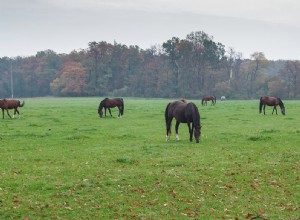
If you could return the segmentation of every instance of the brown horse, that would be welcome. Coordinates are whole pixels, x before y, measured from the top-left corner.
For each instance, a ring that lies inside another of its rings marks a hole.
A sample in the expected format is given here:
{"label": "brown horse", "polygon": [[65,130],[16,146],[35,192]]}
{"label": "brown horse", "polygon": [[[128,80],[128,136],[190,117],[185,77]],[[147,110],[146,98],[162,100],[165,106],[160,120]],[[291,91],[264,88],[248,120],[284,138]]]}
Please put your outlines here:
{"label": "brown horse", "polygon": [[285,108],[283,103],[281,99],[276,97],[275,97],[264,96],[260,97],[259,109],[259,113],[262,113],[262,107],[265,115],[265,109],[266,105],[270,106],[274,106],[273,107],[272,115],[273,114],[275,109],[276,114],[277,116],[277,105],[279,105],[281,110],[281,112],[284,116],[285,114]]}
{"label": "brown horse", "polygon": [[179,140],[178,132],[179,124],[182,123],[187,123],[189,129],[190,139],[191,143],[193,138],[193,133],[194,131],[194,136],[196,140],[196,143],[199,143],[201,136],[200,114],[196,105],[192,102],[188,103],[182,100],[172,102],[168,104],[165,110],[166,135],[166,140],[168,140],[169,136],[171,133],[171,123],[173,118],[175,117],[176,121],[175,129],[176,133],[176,139]]}
{"label": "brown horse", "polygon": [[122,98],[116,98],[112,99],[106,98],[100,102],[98,109],[98,113],[100,117],[103,117],[103,107],[105,111],[105,118],[106,116],[106,110],[107,108],[109,112],[111,117],[112,117],[111,111],[110,108],[118,107],[119,111],[119,113],[118,117],[122,116],[124,112],[124,102]]}
{"label": "brown horse", "polygon": [[214,96],[204,96],[202,100],[202,106],[205,105],[207,105],[207,101],[212,101],[212,104],[210,105],[215,105],[216,103],[216,97]]}
{"label": "brown horse", "polygon": [[4,111],[5,109],[7,113],[10,118],[12,117],[10,115],[8,109],[14,109],[14,113],[13,117],[15,117],[16,112],[20,116],[18,109],[18,107],[23,107],[25,103],[23,100],[22,105],[19,100],[9,99],[1,99],[0,102],[0,107],[2,110],[3,120],[4,118]]}

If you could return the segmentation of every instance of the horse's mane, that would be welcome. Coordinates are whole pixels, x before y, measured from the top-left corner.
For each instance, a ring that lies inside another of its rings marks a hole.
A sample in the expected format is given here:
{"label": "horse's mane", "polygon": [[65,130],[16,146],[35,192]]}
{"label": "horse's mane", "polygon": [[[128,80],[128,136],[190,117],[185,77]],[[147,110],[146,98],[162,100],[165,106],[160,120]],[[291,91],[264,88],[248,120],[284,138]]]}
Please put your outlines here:
{"label": "horse's mane", "polygon": [[100,106],[102,107],[108,99],[107,97],[105,98],[100,102]]}
{"label": "horse's mane", "polygon": [[284,107],[284,105],[281,99],[277,97],[278,101],[279,101],[279,105],[282,107]]}
{"label": "horse's mane", "polygon": [[195,126],[200,126],[200,114],[198,109],[196,105],[192,102],[191,102],[187,104],[188,106],[188,107],[192,108],[192,109],[194,112],[193,116],[193,120],[195,124]]}

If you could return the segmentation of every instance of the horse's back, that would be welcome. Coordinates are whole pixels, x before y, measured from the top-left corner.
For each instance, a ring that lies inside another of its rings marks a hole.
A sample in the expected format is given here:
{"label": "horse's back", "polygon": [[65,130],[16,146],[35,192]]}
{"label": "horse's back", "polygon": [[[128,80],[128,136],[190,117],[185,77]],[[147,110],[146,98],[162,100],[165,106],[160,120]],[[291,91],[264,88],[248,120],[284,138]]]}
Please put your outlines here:
{"label": "horse's back", "polygon": [[111,101],[112,105],[117,106],[123,106],[124,104],[123,98],[113,98],[115,99],[111,99]]}
{"label": "horse's back", "polygon": [[123,98],[106,98],[102,100],[99,106],[101,105],[102,106],[106,108],[112,108],[118,106],[123,106],[124,104]]}
{"label": "horse's back", "polygon": [[201,100],[212,101],[210,100],[214,100],[217,98],[214,96],[203,96],[205,97]]}
{"label": "horse's back", "polygon": [[11,109],[16,108],[20,106],[21,106],[21,108],[24,104],[22,106],[20,105],[20,101],[19,100],[9,99],[4,99],[0,100],[0,108]]}
{"label": "horse's back", "polygon": [[189,106],[191,106],[191,103],[188,103],[180,101],[176,101],[174,102],[169,104],[169,114],[173,115],[178,122],[184,123],[191,122],[192,118],[192,116],[189,110],[190,109]]}
{"label": "horse's back", "polygon": [[271,106],[278,105],[281,100],[280,99],[280,98],[269,96],[261,96],[260,98],[260,102],[266,105]]}
{"label": "horse's back", "polygon": [[175,102],[171,102],[167,105],[167,109],[166,110],[171,117],[171,115],[173,116],[176,114],[174,113],[181,111],[181,110],[183,107],[184,106],[187,104],[181,101],[173,101]]}

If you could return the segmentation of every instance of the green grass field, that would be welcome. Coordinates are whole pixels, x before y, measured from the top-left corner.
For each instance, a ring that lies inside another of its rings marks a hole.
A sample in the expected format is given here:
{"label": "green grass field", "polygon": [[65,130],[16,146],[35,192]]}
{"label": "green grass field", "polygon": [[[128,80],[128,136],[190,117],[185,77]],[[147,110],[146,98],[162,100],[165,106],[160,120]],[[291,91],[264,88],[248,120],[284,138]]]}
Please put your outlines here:
{"label": "green grass field", "polygon": [[268,106],[265,116],[258,113],[258,101],[217,101],[217,106],[200,106],[200,100],[193,100],[200,110],[202,129],[202,136],[199,144],[189,142],[188,128],[184,123],[179,126],[180,141],[176,141],[173,121],[171,139],[166,143],[165,136],[164,111],[169,99],[143,99],[125,98],[125,116],[117,119],[117,109],[112,110],[114,117],[99,118],[97,111],[100,98],[34,98],[25,99],[26,105],[20,109],[21,118],[9,119],[5,113],[5,119],[0,121],[1,136],[0,155],[1,162],[0,183],[0,219],[229,219],[299,219],[300,215],[299,163],[300,159],[300,101],[284,101],[287,115],[271,115],[272,109]]}

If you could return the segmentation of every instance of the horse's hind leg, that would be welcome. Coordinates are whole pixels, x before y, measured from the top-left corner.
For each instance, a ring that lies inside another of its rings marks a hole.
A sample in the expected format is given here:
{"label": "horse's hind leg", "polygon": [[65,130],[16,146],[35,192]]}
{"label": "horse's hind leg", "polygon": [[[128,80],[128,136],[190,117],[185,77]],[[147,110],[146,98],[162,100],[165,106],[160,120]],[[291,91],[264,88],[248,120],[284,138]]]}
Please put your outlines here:
{"label": "horse's hind leg", "polygon": [[178,131],[179,126],[180,122],[176,121],[175,129],[176,133],[176,140],[178,141],[179,140]]}
{"label": "horse's hind leg", "polygon": [[20,117],[20,116],[19,112],[17,108],[15,108],[14,112],[14,116],[13,116],[14,118],[17,112],[18,114],[19,119]]}
{"label": "horse's hind leg", "polygon": [[166,141],[168,141],[169,137],[171,134],[171,125],[173,117],[172,119],[172,117],[167,119],[166,120]]}
{"label": "horse's hind leg", "polygon": [[6,109],[7,114],[11,119],[11,115],[9,113],[8,109]]}

